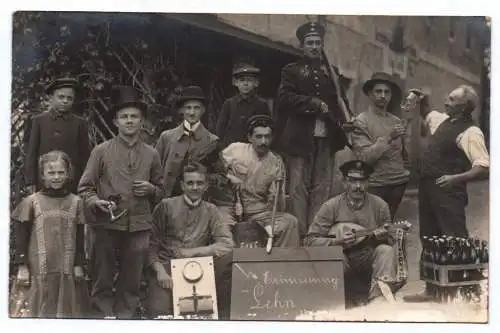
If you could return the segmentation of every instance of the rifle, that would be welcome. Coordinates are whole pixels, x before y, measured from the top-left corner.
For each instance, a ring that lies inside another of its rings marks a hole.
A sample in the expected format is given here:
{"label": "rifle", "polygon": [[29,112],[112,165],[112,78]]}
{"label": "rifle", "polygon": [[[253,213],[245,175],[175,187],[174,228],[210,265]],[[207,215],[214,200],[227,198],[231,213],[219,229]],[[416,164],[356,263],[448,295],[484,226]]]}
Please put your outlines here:
{"label": "rifle", "polygon": [[322,48],[321,53],[322,59],[327,67],[328,73],[333,85],[338,93],[337,94],[337,101],[340,108],[344,117],[344,123],[341,125],[345,133],[351,132],[353,128],[353,121],[354,115],[348,104],[345,101],[342,96],[342,92],[341,87],[339,81],[338,75],[332,68],[332,67],[324,50]]}

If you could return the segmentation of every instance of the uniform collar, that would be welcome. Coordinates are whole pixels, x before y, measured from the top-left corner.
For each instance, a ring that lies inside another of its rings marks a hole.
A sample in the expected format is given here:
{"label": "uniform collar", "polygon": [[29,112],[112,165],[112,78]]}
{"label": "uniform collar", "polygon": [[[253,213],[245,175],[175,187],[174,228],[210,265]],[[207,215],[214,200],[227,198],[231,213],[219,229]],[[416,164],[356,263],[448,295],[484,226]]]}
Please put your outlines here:
{"label": "uniform collar", "polygon": [[237,96],[237,101],[239,102],[244,101],[249,102],[255,99],[257,95],[255,89],[254,90],[249,93],[250,94],[244,95],[240,93]]}

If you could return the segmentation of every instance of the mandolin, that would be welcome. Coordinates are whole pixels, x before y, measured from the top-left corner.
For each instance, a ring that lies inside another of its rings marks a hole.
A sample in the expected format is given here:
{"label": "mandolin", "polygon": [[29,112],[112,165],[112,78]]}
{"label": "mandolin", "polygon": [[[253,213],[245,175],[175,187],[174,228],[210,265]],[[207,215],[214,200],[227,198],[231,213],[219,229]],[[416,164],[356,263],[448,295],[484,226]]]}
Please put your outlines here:
{"label": "mandolin", "polygon": [[[309,237],[326,238],[331,239],[329,246],[334,246],[341,245],[345,248],[351,247],[360,243],[367,238],[374,235],[374,231],[380,228],[384,228],[389,234],[398,230],[402,230],[406,232],[411,228],[411,223],[405,220],[399,221],[392,224],[385,224],[384,226],[375,228],[367,229],[353,222],[338,222],[332,226],[328,234],[328,235],[311,234]],[[352,244],[346,245],[342,236],[342,235],[350,230],[354,234],[355,240]]]}

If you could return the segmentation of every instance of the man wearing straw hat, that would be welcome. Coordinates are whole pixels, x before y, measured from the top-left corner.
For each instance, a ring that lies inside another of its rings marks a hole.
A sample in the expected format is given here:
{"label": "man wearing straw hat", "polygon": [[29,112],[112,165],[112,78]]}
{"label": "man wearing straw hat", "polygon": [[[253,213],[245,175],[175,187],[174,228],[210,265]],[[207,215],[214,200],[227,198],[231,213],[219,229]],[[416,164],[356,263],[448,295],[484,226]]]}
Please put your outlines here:
{"label": "man wearing straw hat", "polygon": [[393,114],[393,109],[401,102],[401,90],[398,84],[392,79],[390,75],[382,72],[376,72],[363,86],[363,91],[370,99],[372,103],[369,109],[359,114],[354,121],[354,129],[351,133],[351,137],[353,149],[357,156],[372,166],[374,170],[369,180],[368,191],[382,198],[389,206],[392,219],[403,197],[410,173],[405,167],[406,152],[404,148],[404,139],[405,129],[400,118]]}

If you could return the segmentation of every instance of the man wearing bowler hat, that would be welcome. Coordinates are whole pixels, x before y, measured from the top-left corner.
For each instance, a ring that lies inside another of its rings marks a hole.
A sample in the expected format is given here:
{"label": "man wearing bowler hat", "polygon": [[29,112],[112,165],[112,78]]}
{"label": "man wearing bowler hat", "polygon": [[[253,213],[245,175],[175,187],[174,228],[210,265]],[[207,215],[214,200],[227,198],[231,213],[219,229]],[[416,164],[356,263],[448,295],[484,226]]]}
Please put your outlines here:
{"label": "man wearing bowler hat", "polygon": [[405,166],[405,161],[407,156],[404,145],[405,133],[406,129],[401,120],[392,112],[401,102],[401,90],[399,86],[390,75],[382,72],[376,72],[363,86],[363,91],[371,101],[370,107],[355,118],[354,122],[354,129],[351,133],[351,137],[353,149],[357,156],[372,166],[374,171],[370,178],[368,191],[382,198],[388,205],[393,219],[402,198],[411,173]]}
{"label": "man wearing bowler hat", "polygon": [[26,182],[29,192],[34,192],[39,185],[39,179],[38,160],[40,156],[53,150],[59,150],[65,152],[70,158],[72,163],[74,175],[73,180],[70,190],[75,193],[79,179],[87,162],[90,152],[90,147],[87,122],[83,119],[73,114],[72,109],[75,99],[75,95],[79,84],[75,78],[65,77],[57,79],[50,83],[46,89],[46,93],[50,96],[48,112],[43,112],[33,117],[29,134],[29,140],[25,163],[25,172]]}
{"label": "man wearing bowler hat", "polygon": [[[96,146],[93,150],[78,187],[79,193],[84,200],[87,211],[89,226],[93,228],[94,240],[92,263],[94,279],[91,293],[93,306],[97,317],[105,317],[132,318],[135,314],[139,299],[140,283],[148,250],[153,208],[163,197],[161,164],[159,155],[155,150],[140,139],[140,132],[148,107],[141,102],[135,89],[128,86],[119,86],[114,92],[112,99],[113,104],[110,111],[113,115],[113,120],[118,129],[117,136]],[[116,253],[117,249],[120,261],[118,265],[118,278],[115,286],[114,279]]]}
{"label": "man wearing bowler hat", "polygon": [[341,126],[344,117],[338,102],[338,93],[348,105],[344,91],[337,91],[330,75],[335,68],[330,72],[327,62],[323,60],[322,52],[325,29],[320,24],[313,22],[304,24],[297,29],[296,34],[304,53],[303,59],[285,66],[282,71],[281,78],[277,99],[277,132],[278,140],[277,147],[286,157],[289,170],[289,177],[290,213],[298,218],[301,237],[304,236],[312,219],[322,203],[326,201],[334,191],[332,188],[335,153],[343,149],[348,142]]}
{"label": "man wearing bowler hat", "polygon": [[179,179],[183,166],[190,162],[200,162],[206,166],[212,162],[208,162],[215,154],[218,141],[218,137],[207,130],[200,120],[205,111],[205,107],[204,103],[205,99],[204,94],[201,88],[197,86],[189,86],[184,88],[178,101],[177,106],[183,117],[182,123],[175,128],[165,131],[161,134],[156,146],[162,164],[164,180],[165,196],[169,197],[182,194],[180,186]]}
{"label": "man wearing bowler hat", "polygon": [[[348,285],[346,288],[346,300],[351,301],[351,280],[364,274],[372,275],[370,280],[368,300],[372,302],[376,300],[394,300],[392,293],[402,287],[404,283],[397,280],[396,271],[396,254],[395,249],[392,245],[393,240],[384,226],[391,223],[390,212],[387,203],[377,196],[366,192],[369,177],[373,170],[371,166],[361,160],[352,160],[343,164],[340,168],[344,178],[345,192],[325,202],[321,207],[309,229],[305,242],[306,246],[331,246],[333,242],[339,239],[344,239],[344,271]],[[357,243],[355,236],[350,227],[345,229],[339,227],[339,232],[335,234],[337,238],[328,238],[336,224],[352,223],[366,229],[373,229],[373,235]]]}

